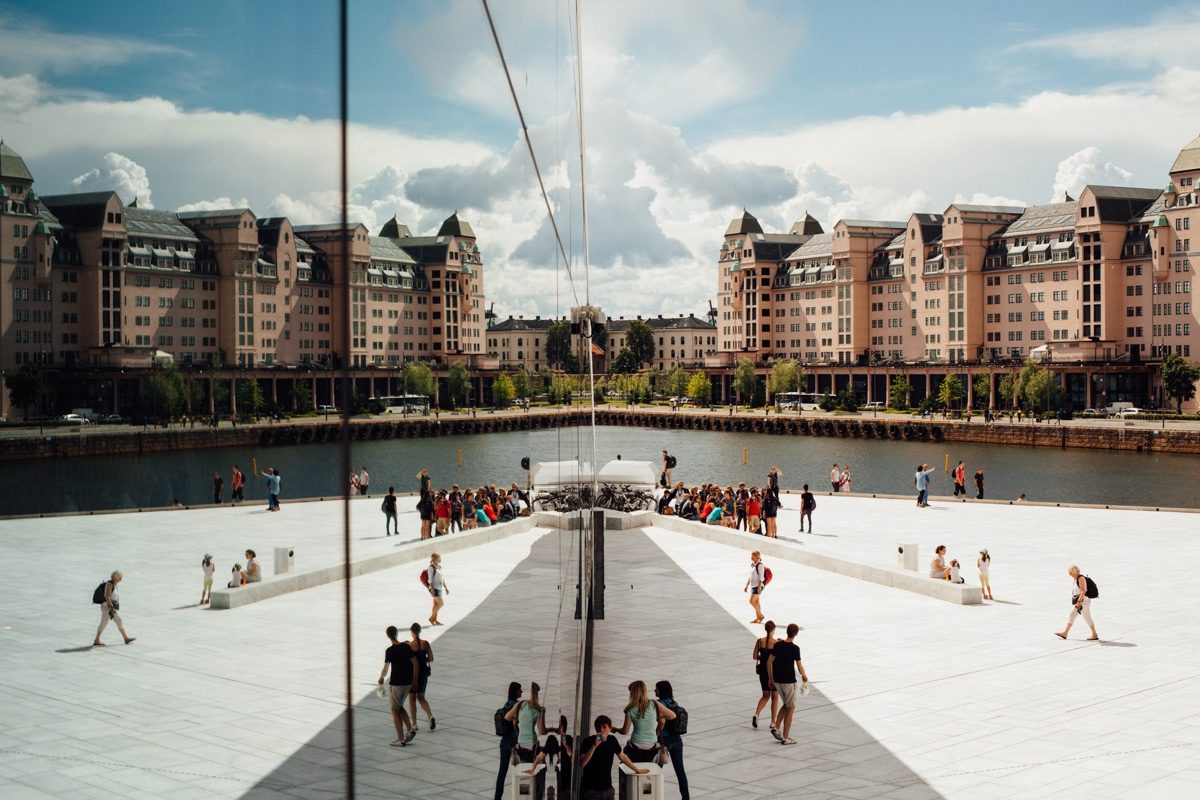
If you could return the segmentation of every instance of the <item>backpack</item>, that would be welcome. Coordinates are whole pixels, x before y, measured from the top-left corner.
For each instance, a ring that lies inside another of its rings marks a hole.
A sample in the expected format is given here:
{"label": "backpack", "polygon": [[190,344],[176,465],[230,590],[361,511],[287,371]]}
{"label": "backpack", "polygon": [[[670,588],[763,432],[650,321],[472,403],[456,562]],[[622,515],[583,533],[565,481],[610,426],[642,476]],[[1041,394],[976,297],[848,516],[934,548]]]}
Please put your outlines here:
{"label": "backpack", "polygon": [[515,733],[515,728],[514,724],[505,718],[509,708],[501,707],[496,710],[494,714],[495,735],[501,737],[511,735]]}
{"label": "backpack", "polygon": [[1090,577],[1084,576],[1086,583],[1086,597],[1094,599],[1099,597],[1098,588],[1095,582]]}
{"label": "backpack", "polygon": [[92,600],[93,604],[104,604],[105,602],[106,586],[108,582],[107,580],[100,583],[93,592]]}
{"label": "backpack", "polygon": [[420,573],[419,579],[422,586],[428,589],[429,587],[429,581],[428,570],[427,568],[423,568]]}
{"label": "backpack", "polygon": [[677,463],[676,457],[672,455],[667,455],[667,469],[673,469],[676,467]]}
{"label": "backpack", "polygon": [[673,701],[668,706],[676,715],[675,719],[667,722],[664,729],[676,735],[686,735],[688,726],[688,711]]}
{"label": "backpack", "polygon": [[773,574],[770,568],[763,565],[763,586],[769,585],[773,578]]}

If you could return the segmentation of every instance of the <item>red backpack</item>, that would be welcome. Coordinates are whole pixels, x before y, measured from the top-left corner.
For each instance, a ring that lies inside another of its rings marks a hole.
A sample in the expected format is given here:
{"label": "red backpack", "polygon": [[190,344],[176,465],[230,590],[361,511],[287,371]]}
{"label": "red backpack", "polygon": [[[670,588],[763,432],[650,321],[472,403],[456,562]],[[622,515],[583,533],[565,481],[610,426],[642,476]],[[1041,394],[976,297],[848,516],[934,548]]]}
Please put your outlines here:
{"label": "red backpack", "polygon": [[428,572],[427,568],[423,568],[420,573],[420,582],[427,590],[429,587],[429,581]]}
{"label": "red backpack", "polygon": [[773,578],[773,574],[770,568],[763,564],[763,586],[769,585]]}

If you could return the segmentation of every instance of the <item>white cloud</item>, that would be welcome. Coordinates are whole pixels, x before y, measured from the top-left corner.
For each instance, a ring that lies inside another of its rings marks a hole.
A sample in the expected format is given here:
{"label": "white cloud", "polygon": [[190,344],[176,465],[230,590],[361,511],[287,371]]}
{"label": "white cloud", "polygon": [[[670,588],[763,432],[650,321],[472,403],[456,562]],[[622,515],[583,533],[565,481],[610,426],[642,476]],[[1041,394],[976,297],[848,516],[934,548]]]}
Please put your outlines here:
{"label": "white cloud", "polygon": [[28,71],[37,74],[45,72],[66,73],[87,67],[120,65],[142,58],[170,56],[175,57],[191,55],[185,51],[175,47],[124,37],[61,33],[50,30],[37,22],[5,13],[0,19],[0,72],[8,73]]}
{"label": "white cloud", "polygon": [[1110,162],[1100,163],[1100,148],[1093,146],[1089,146],[1074,153],[1061,161],[1056,171],[1051,196],[1051,202],[1061,202],[1066,194],[1078,199],[1080,191],[1088,184],[1107,185],[1128,185],[1132,183],[1133,173]]}
{"label": "white cloud", "polygon": [[115,152],[109,152],[104,155],[104,169],[93,168],[70,181],[70,185],[75,191],[86,192],[104,189],[112,189],[127,204],[137,199],[139,207],[153,208],[151,197],[152,191],[146,169],[132,159]]}
{"label": "white cloud", "polygon": [[7,113],[16,113],[30,108],[42,95],[43,88],[37,78],[29,74],[24,74],[13,77],[0,76],[0,111]]}
{"label": "white cloud", "polygon": [[246,208],[250,206],[249,201],[244,197],[238,200],[234,200],[227,196],[223,196],[212,200],[202,200],[186,203],[181,205],[176,208],[177,212],[209,211],[242,208]]}
{"label": "white cloud", "polygon": [[1009,49],[1014,54],[1025,50],[1046,51],[1083,60],[1096,60],[1108,63],[1117,62],[1135,67],[1158,67],[1164,69],[1179,67],[1200,67],[1200,9],[1179,7],[1159,13],[1144,25],[1111,27],[1070,32],[1036,39]]}

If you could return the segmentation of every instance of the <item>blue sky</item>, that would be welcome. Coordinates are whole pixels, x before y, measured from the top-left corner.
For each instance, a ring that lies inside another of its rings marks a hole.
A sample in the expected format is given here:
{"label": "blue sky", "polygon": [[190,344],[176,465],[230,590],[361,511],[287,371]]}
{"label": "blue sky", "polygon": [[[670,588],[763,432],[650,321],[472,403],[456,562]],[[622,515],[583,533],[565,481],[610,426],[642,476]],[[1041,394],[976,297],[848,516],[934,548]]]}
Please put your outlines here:
{"label": "blue sky", "polygon": [[[736,0],[584,2],[585,103],[596,294],[615,313],[680,313],[701,309],[714,288],[713,254],[726,221],[744,205],[775,230],[810,210],[829,228],[840,217],[904,217],[914,211],[940,211],[956,200],[1038,204],[1096,182],[1163,186],[1171,159],[1200,129],[1200,9],[1189,3],[1149,7],[1117,2],[835,3]],[[250,204],[259,214],[288,214],[300,222],[324,221],[336,215],[337,18],[335,4],[324,0],[92,3],[68,0],[40,6],[0,3],[0,135],[26,157],[43,194],[108,187],[161,208]],[[478,0],[388,2],[357,0],[351,4],[351,171],[354,213],[374,229],[393,214],[424,233],[455,209],[472,220],[488,262],[488,293],[515,313],[545,313],[551,301],[523,290],[531,282],[552,283],[555,258],[509,100]],[[566,0],[493,0],[493,12],[564,227],[578,238],[577,153],[574,142],[571,4]],[[631,296],[629,281],[680,288]]]}

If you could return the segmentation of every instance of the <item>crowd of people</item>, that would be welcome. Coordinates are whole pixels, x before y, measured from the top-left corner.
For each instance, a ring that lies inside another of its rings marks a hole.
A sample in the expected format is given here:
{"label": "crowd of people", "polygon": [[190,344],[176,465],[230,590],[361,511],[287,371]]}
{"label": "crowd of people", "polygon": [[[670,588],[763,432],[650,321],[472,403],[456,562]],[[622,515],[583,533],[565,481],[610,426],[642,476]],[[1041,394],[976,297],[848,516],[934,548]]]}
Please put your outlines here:
{"label": "crowd of people", "polygon": [[[434,490],[428,470],[423,468],[417,475],[419,486],[417,509],[421,520],[420,537],[426,539],[506,522],[532,513],[530,494],[513,482],[508,490],[498,488],[494,485],[461,489],[456,483],[448,489]],[[385,525],[395,521],[395,503],[393,499],[390,512],[385,498]],[[389,495],[394,497],[394,488],[389,488]]]}
{"label": "crowd of people", "polygon": [[664,468],[663,475],[668,481],[658,493],[656,501],[656,510],[658,514],[678,516],[683,519],[718,525],[776,538],[778,513],[781,507],[779,480],[783,473],[777,466],[772,466],[768,472],[765,486],[747,486],[743,481],[736,487],[705,483],[688,489],[681,480],[673,485],[669,484],[669,470]]}

